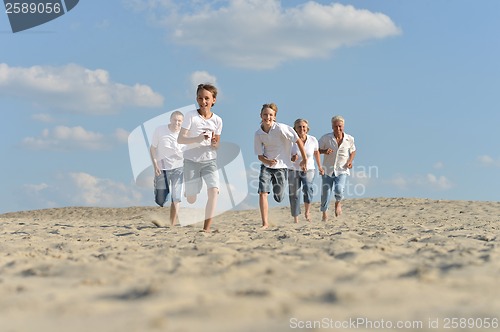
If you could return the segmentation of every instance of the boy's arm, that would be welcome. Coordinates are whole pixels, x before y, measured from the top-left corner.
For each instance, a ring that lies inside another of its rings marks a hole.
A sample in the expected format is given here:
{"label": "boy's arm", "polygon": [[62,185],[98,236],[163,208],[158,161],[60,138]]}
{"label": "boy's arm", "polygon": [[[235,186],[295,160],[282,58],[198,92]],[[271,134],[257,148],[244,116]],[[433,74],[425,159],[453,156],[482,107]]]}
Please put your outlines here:
{"label": "boy's arm", "polygon": [[[215,132],[212,132],[211,143],[212,148],[217,149],[219,146],[222,130],[223,124],[222,126],[222,121],[221,119],[219,125],[217,128]],[[219,134],[216,134],[217,133]]]}
{"label": "boy's arm", "polygon": [[301,139],[298,139],[296,142],[300,152],[302,156],[302,161],[300,162],[300,166],[303,171],[307,171],[307,157],[303,142],[302,141]]}
{"label": "boy's arm", "polygon": [[220,139],[220,135],[218,135],[212,134],[211,142],[211,146],[216,149],[219,147]]}
{"label": "boy's arm", "polygon": [[297,151],[298,149],[296,144],[293,144],[291,152],[291,161],[294,162],[298,159],[298,151]]}
{"label": "boy's arm", "polygon": [[205,139],[209,139],[211,137],[205,136],[204,137],[203,133],[196,137],[187,137],[188,129],[182,128],[181,129],[177,139],[177,143],[182,144],[187,144],[200,143],[204,141]]}
{"label": "boy's arm", "polygon": [[277,163],[277,161],[276,159],[272,159],[272,160],[268,158],[264,155],[258,155],[258,159],[265,165],[272,167],[273,166]]}

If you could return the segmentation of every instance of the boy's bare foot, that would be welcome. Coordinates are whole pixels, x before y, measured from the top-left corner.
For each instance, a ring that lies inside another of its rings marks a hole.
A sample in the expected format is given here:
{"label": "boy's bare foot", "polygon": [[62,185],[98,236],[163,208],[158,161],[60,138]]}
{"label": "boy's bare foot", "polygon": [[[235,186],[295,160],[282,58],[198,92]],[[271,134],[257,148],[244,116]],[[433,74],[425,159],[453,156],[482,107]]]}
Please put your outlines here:
{"label": "boy's bare foot", "polygon": [[298,218],[296,215],[294,218],[294,223],[297,223],[295,224],[299,223]]}
{"label": "boy's bare foot", "polygon": [[260,230],[265,230],[269,228],[269,225],[267,224],[265,224],[261,226]]}
{"label": "boy's bare foot", "polygon": [[325,222],[329,219],[328,218],[326,211],[324,211],[322,215],[322,221]]}
{"label": "boy's bare foot", "polygon": [[305,214],[305,218],[308,222],[312,221],[310,219],[310,214],[311,213],[307,212]]}

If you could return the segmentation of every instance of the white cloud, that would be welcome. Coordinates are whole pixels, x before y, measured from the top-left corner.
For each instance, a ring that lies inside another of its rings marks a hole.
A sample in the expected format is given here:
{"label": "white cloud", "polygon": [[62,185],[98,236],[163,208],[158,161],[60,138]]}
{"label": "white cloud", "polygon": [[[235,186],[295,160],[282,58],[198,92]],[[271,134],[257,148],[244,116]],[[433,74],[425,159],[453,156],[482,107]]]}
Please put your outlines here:
{"label": "white cloud", "polygon": [[217,83],[217,78],[206,71],[195,71],[190,75],[190,79],[191,89],[189,92],[189,96],[196,96],[197,86],[200,84],[210,83],[216,86],[218,90],[218,97],[220,97],[220,88]]}
{"label": "white cloud", "polygon": [[437,162],[433,165],[434,169],[443,169],[444,167],[444,163],[440,161]]}
{"label": "white cloud", "polygon": [[24,148],[39,150],[74,151],[75,149],[96,150],[101,150],[110,148],[110,143],[103,134],[88,131],[80,126],[73,127],[61,126],[57,126],[52,129],[44,129],[39,137],[25,137],[21,143]]}
{"label": "white cloud", "polygon": [[327,58],[336,48],[356,45],[366,41],[398,35],[402,32],[387,15],[355,8],[351,6],[334,3],[325,5],[311,1],[295,7],[286,7],[286,1],[274,0],[235,0],[204,2],[201,5],[199,1],[184,2],[175,7],[171,1],[160,1],[156,0],[138,6],[137,1],[129,1],[129,5],[137,10],[150,10],[152,14],[158,16],[159,9],[163,7],[168,14],[155,18],[168,28],[171,40],[179,44],[195,48],[205,55],[230,66],[255,69],[264,69],[273,68],[287,61],[299,59]]}
{"label": "white cloud", "polygon": [[92,70],[73,64],[59,67],[43,66],[21,67],[11,67],[4,63],[0,63],[0,96],[11,96],[32,101],[36,105],[46,108],[52,108],[67,112],[90,114],[109,114],[116,113],[120,110],[127,107],[159,107],[163,105],[163,96],[153,91],[148,85],[137,84],[130,86],[112,81],[107,71],[100,69]]}
{"label": "white cloud", "polygon": [[449,179],[444,176],[437,176],[430,173],[426,175],[426,182],[425,180],[423,184],[429,184],[434,188],[440,190],[447,190],[453,187],[453,185]]}
{"label": "white cloud", "polygon": [[445,176],[437,176],[433,174],[429,173],[424,176],[420,175],[410,176],[399,174],[396,175],[388,182],[392,185],[401,189],[410,189],[415,187],[424,188],[431,188],[435,190],[447,190],[453,188],[454,184]]}
{"label": "white cloud", "polygon": [[217,85],[217,81],[216,77],[210,74],[206,71],[196,71],[192,73],[190,77],[191,83],[194,89],[196,90],[196,87],[200,84],[209,83],[215,85]]}
{"label": "white cloud", "polygon": [[93,206],[125,206],[138,204],[142,198],[142,194],[135,189],[122,183],[106,179],[99,178],[86,173],[80,172],[78,173],[72,173],[68,174],[70,189],[75,190],[75,192],[71,199],[73,204],[81,204]]}
{"label": "white cloud", "polygon": [[59,174],[57,178],[49,183],[33,184],[24,184],[24,192],[25,198],[29,197],[30,207],[42,208],[68,206],[121,207],[143,205],[143,194],[135,185],[130,185],[104,178],[100,178],[84,172],[69,173]]}
{"label": "white cloud", "polygon": [[52,123],[56,121],[50,114],[40,113],[36,114],[35,114],[31,117],[33,120],[45,123]]}
{"label": "white cloud", "polygon": [[41,183],[39,184],[28,184],[24,185],[25,190],[27,190],[33,192],[40,192],[50,187],[49,186],[49,185],[45,183]]}
{"label": "white cloud", "polygon": [[123,143],[128,143],[128,139],[130,132],[124,129],[120,128],[119,128],[115,130],[114,135],[118,142]]}
{"label": "white cloud", "polygon": [[478,160],[481,165],[485,167],[500,167],[500,157],[499,159],[495,159],[492,157],[488,155],[483,155],[478,157]]}

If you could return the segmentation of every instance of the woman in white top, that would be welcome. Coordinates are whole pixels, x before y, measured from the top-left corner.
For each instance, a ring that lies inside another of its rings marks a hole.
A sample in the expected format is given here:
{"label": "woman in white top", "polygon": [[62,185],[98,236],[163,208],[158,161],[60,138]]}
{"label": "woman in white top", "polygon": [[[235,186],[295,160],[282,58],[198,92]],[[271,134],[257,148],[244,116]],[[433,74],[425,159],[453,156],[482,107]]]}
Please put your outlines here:
{"label": "woman in white top", "polygon": [[313,184],[315,173],[315,167],[314,163],[315,161],[321,176],[324,172],[320,162],[319,145],[317,140],[314,136],[308,135],[309,129],[308,121],[304,119],[297,119],[294,123],[294,129],[303,143],[307,158],[307,171],[303,171],[300,166],[302,158],[298,153],[298,149],[295,143],[292,149],[292,153],[291,160],[293,163],[292,167],[288,170],[289,192],[289,196],[291,212],[295,223],[298,223],[298,217],[301,213],[300,208],[300,191],[302,187],[305,212],[305,219],[310,222],[310,206],[313,196]]}

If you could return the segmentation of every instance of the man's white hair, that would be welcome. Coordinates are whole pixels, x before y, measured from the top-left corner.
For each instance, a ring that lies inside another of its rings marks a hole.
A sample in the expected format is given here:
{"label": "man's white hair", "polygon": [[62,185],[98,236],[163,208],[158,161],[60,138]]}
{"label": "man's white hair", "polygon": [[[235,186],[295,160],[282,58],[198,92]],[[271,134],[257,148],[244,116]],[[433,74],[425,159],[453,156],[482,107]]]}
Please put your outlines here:
{"label": "man's white hair", "polygon": [[345,121],[343,117],[339,115],[335,115],[337,116],[333,116],[331,120],[331,122],[332,124],[337,121],[339,121],[345,124]]}

